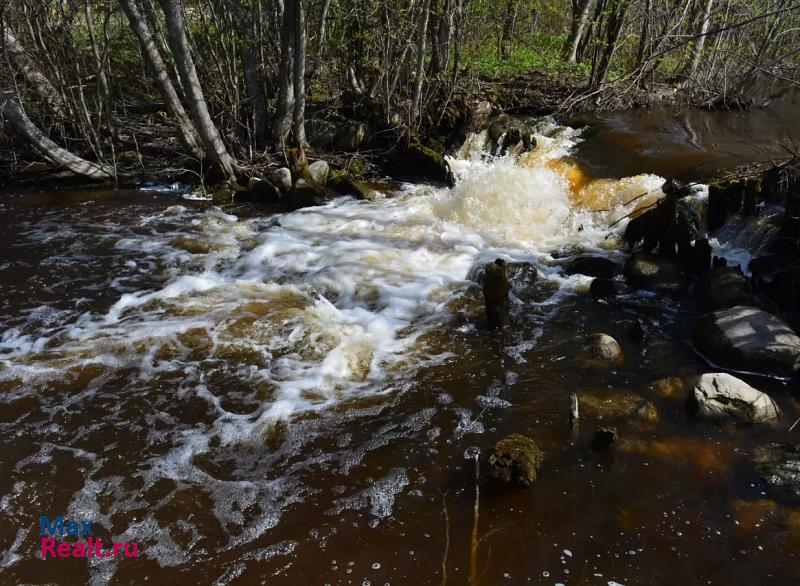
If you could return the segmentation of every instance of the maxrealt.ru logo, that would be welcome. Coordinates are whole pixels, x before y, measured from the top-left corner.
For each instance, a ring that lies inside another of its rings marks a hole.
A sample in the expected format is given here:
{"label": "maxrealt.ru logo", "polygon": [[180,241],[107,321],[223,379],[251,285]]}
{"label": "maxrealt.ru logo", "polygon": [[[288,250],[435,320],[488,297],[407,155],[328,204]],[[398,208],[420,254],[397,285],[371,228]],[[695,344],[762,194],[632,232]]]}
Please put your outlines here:
{"label": "maxrealt.ru logo", "polygon": [[[109,558],[122,556],[129,557],[138,557],[138,544],[111,542],[111,549],[105,549],[102,540],[94,537],[94,528],[95,522],[88,518],[82,518],[58,515],[52,520],[47,516],[40,516],[41,554],[43,558],[94,557]],[[64,541],[58,542],[57,538],[62,539],[76,537],[78,541]]]}

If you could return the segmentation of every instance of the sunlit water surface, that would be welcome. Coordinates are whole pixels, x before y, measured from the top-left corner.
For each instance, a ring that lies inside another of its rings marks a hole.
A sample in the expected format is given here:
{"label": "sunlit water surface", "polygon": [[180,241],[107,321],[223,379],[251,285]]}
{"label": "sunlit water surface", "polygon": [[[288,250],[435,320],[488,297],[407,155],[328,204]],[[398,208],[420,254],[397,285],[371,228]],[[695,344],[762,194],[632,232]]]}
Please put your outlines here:
{"label": "sunlit water surface", "polygon": [[[693,310],[675,300],[638,293],[612,305],[589,300],[589,277],[565,275],[563,266],[576,252],[595,252],[623,262],[620,238],[628,211],[653,202],[664,179],[653,174],[596,181],[574,155],[581,133],[544,120],[538,126],[535,152],[491,160],[483,156],[483,136],[474,136],[452,163],[459,181],[453,190],[410,184],[372,203],[341,198],[325,206],[275,216],[236,206],[217,207],[155,191],[7,194],[0,199],[0,454],[0,532],[2,581],[71,584],[137,583],[294,584],[536,583],[597,584],[755,583],[766,576],[781,584],[800,578],[800,511],[770,501],[745,461],[754,444],[781,436],[781,430],[726,429],[693,423],[684,415],[682,378],[689,379],[706,368],[685,341]],[[477,556],[471,555],[476,485],[474,463],[463,456],[470,447],[485,453],[497,439],[510,432],[530,434],[541,444],[547,459],[539,481],[527,491],[497,487],[479,467]],[[61,514],[91,514],[103,540],[140,543],[137,559],[39,560],[38,516]],[[482,265],[499,257],[532,263],[539,272],[535,284],[518,282],[512,294],[512,327],[497,335],[484,330],[480,285],[470,280]],[[642,421],[587,414],[576,434],[567,429],[568,395],[595,396],[625,392],[652,403],[658,415]],[[623,366],[593,371],[578,358],[582,337],[593,330],[617,336],[627,354]],[[611,454],[595,455],[588,446],[594,429],[615,422],[624,440]],[[755,379],[792,417],[798,408],[780,382]],[[629,335],[637,319],[647,327],[644,343]],[[745,252],[729,245],[723,252],[733,259]]]}

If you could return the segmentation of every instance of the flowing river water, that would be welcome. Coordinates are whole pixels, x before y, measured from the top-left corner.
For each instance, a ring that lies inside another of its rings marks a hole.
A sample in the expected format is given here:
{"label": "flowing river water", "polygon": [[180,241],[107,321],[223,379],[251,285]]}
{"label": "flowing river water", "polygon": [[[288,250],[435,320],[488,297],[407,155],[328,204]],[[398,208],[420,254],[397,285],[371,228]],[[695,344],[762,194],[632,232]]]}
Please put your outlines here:
{"label": "flowing river water", "polygon": [[[620,218],[657,194],[622,207],[638,194],[660,188],[663,176],[615,172],[600,144],[614,144],[615,124],[594,135],[543,120],[537,124],[537,148],[519,157],[486,158],[478,135],[451,161],[458,180],[454,189],[406,184],[373,202],[340,198],[325,206],[278,214],[183,199],[167,191],[7,191],[0,199],[0,577],[2,583],[183,584],[789,584],[800,579],[800,511],[772,501],[746,461],[754,445],[791,436],[787,429],[800,410],[785,381],[744,377],[775,397],[784,413],[776,428],[725,428],[692,421],[685,413],[686,381],[709,368],[686,341],[696,313],[690,302],[644,293],[627,295],[617,303],[596,303],[586,294],[591,278],[565,274],[565,262],[586,250],[623,262]],[[40,560],[39,515],[89,515],[103,540],[139,543],[139,558]],[[539,276],[513,282],[511,327],[499,334],[486,331],[476,268],[499,257],[533,263]],[[484,455],[507,433],[527,433],[539,443],[546,457],[539,479],[529,490],[499,486],[488,478]],[[580,360],[581,341],[592,331],[604,331],[621,341],[626,361],[611,368],[595,369]],[[614,395],[648,402],[647,418],[605,413],[603,404]],[[622,438],[610,453],[594,454],[589,447],[595,428],[616,423]],[[576,433],[568,429],[569,394],[600,406],[584,415]],[[738,259],[745,252],[718,241],[717,251]],[[622,149],[619,169],[632,165]],[[644,326],[644,341],[630,333]]]}

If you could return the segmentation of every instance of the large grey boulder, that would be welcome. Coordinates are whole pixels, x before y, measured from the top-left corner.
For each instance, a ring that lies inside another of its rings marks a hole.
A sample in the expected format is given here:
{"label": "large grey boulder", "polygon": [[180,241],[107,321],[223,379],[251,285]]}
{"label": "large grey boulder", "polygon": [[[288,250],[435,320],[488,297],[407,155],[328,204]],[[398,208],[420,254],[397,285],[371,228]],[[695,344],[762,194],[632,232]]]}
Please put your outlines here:
{"label": "large grey boulder", "polygon": [[287,192],[291,189],[293,184],[292,175],[290,169],[283,167],[274,171],[270,178],[271,183],[278,187],[282,192]]}
{"label": "large grey boulder", "polygon": [[800,503],[800,444],[770,444],[756,450],[753,460],[756,470],[762,480],[775,490],[795,503]]}
{"label": "large grey boulder", "polygon": [[322,160],[318,160],[308,166],[307,170],[308,178],[313,182],[320,185],[326,185],[328,181],[329,171],[329,167],[328,163]]}
{"label": "large grey boulder", "polygon": [[707,358],[720,366],[740,370],[746,370],[779,375],[789,375],[800,372],[800,339],[790,327],[779,318],[752,306],[738,306],[705,315],[693,329],[692,339],[697,349]]}
{"label": "large grey boulder", "polygon": [[701,376],[697,382],[689,399],[689,407],[699,418],[721,421],[730,420],[749,423],[760,423],[774,420],[779,417],[779,408],[768,395],[754,388],[743,381],[727,373],[708,373]]}

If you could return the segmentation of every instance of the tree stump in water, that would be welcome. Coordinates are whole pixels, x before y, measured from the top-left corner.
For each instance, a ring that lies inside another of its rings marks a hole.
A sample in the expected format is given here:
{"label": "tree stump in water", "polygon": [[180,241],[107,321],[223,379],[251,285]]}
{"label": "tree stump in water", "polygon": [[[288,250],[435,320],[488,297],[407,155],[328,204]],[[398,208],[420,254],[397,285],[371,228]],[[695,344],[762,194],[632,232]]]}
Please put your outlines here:
{"label": "tree stump in water", "polygon": [[500,328],[506,325],[508,321],[508,300],[509,284],[506,260],[498,259],[494,262],[487,265],[485,271],[483,289],[488,325],[490,329],[495,329]]}

